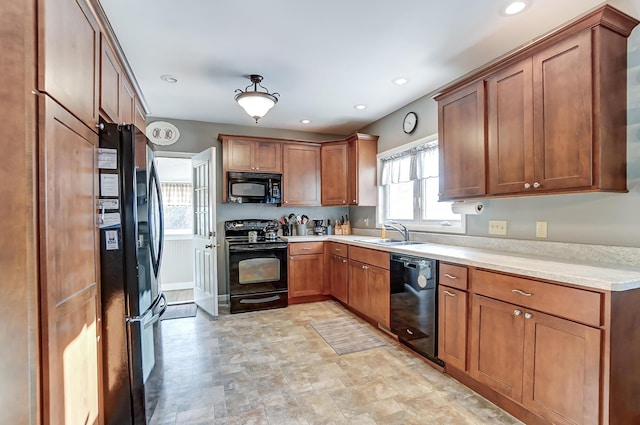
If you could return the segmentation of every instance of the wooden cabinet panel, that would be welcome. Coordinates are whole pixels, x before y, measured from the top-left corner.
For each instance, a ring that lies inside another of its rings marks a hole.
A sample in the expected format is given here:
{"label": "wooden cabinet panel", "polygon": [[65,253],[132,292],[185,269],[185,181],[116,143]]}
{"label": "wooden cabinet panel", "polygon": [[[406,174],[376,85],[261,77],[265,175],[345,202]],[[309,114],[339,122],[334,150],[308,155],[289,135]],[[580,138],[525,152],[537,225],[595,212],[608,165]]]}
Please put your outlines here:
{"label": "wooden cabinet panel", "polygon": [[535,143],[535,178],[541,190],[585,187],[590,187],[592,183],[592,146],[593,142],[592,125],[592,95],[592,67],[591,30],[586,30],[533,56],[534,133]]}
{"label": "wooden cabinet panel", "polygon": [[283,204],[290,206],[319,206],[321,203],[320,164],[320,146],[285,144],[283,147]]}
{"label": "wooden cabinet panel", "polygon": [[485,181],[485,97],[484,82],[479,82],[442,98],[438,98],[438,120],[440,167],[440,199],[449,199],[482,195],[486,194]]}
{"label": "wooden cabinet panel", "polygon": [[602,294],[595,292],[537,281],[525,278],[500,274],[482,270],[472,269],[472,286],[473,292],[519,305],[542,311],[595,326],[601,326]]}
{"label": "wooden cabinet panel", "polygon": [[110,120],[117,123],[121,122],[121,109],[122,103],[120,99],[122,94],[121,89],[123,75],[121,68],[115,54],[108,43],[105,36],[101,35],[101,54],[100,77],[100,107]]}
{"label": "wooden cabinet panel", "polygon": [[347,259],[338,255],[330,254],[330,260],[329,264],[330,270],[330,294],[345,304],[349,304],[349,265]]}
{"label": "wooden cabinet panel", "polygon": [[253,171],[253,146],[254,142],[246,140],[239,140],[229,139],[227,145],[223,147],[224,151],[228,153],[226,155],[228,160],[227,167],[228,171]]}
{"label": "wooden cabinet panel", "polygon": [[133,90],[131,86],[123,73],[120,88],[120,94],[119,98],[120,102],[120,122],[127,124],[133,124],[135,120],[134,116],[135,106],[135,95]]}
{"label": "wooden cabinet panel", "polygon": [[61,0],[38,1],[38,88],[49,95],[93,130],[98,121],[98,103],[97,99],[100,55],[99,27],[90,9],[84,1]]}
{"label": "wooden cabinet panel", "polygon": [[368,306],[368,316],[372,319],[389,329],[390,327],[390,271],[374,266],[367,266]]}
{"label": "wooden cabinet panel", "polygon": [[40,208],[40,242],[42,347],[44,414],[46,423],[99,423],[98,401],[100,397],[98,379],[100,367],[99,320],[99,283],[97,275],[98,236],[95,224],[97,194],[96,151],[98,136],[63,108],[45,95],[41,100],[39,164]]}
{"label": "wooden cabinet panel", "polygon": [[468,289],[468,271],[467,267],[441,262],[439,264],[439,273],[438,280],[439,284],[463,290]]}
{"label": "wooden cabinet panel", "polygon": [[223,154],[224,164],[226,171],[278,173],[282,173],[282,144],[278,142],[273,142],[238,138],[240,137],[230,138],[223,137]]}
{"label": "wooden cabinet panel", "polygon": [[551,423],[558,424],[591,424],[595,425],[599,423],[600,369],[600,352],[601,330],[537,312],[527,311],[525,315],[525,335],[523,404],[531,411],[541,416]]}
{"label": "wooden cabinet panel", "polygon": [[333,143],[323,144],[321,148],[321,172],[322,192],[321,197],[322,205],[347,205],[349,202],[348,198],[349,194],[348,185],[348,159],[349,150],[346,142]]}
{"label": "wooden cabinet panel", "polygon": [[271,142],[265,142],[259,141],[254,143],[254,156],[253,154],[255,171],[261,172],[280,173],[282,172],[282,147],[281,143]]}
{"label": "wooden cabinet panel", "polygon": [[368,206],[377,206],[377,144],[378,136],[358,133],[348,139],[348,200],[351,205]]}
{"label": "wooden cabinet panel", "polygon": [[134,124],[141,132],[146,133],[146,115],[143,107],[137,97],[134,103]]}
{"label": "wooden cabinet panel", "polygon": [[324,242],[298,242],[289,244],[289,255],[295,255],[316,254],[324,252]]}
{"label": "wooden cabinet panel", "polygon": [[438,321],[439,325],[438,336],[438,357],[445,362],[447,366],[452,366],[460,370],[466,370],[467,330],[467,293],[460,290],[445,286],[438,286]]}
{"label": "wooden cabinet panel", "polygon": [[324,277],[323,270],[324,262],[324,258],[322,254],[311,254],[309,255],[297,255],[289,257],[289,267],[288,271],[289,281],[289,298],[315,295],[323,294]]}
{"label": "wooden cabinet panel", "polygon": [[524,323],[521,317],[524,309],[502,302],[473,294],[472,301],[470,336],[470,349],[469,372],[472,377],[516,401],[521,401],[522,395],[522,379],[524,347]]}
{"label": "wooden cabinet panel", "polygon": [[347,257],[348,255],[348,250],[349,246],[347,244],[332,242],[327,242],[326,245],[327,252],[330,254],[336,255],[342,257]]}
{"label": "wooden cabinet panel", "polygon": [[349,249],[349,258],[353,260],[386,269],[390,269],[390,258],[389,253],[361,247],[351,246]]}
{"label": "wooden cabinet panel", "polygon": [[488,171],[489,193],[494,194],[519,192],[525,190],[525,184],[529,188],[533,188],[534,179],[533,160],[533,103],[532,62],[529,58],[492,76],[487,81],[488,113]]}
{"label": "wooden cabinet panel", "polygon": [[365,264],[351,260],[349,263],[349,291],[348,304],[354,309],[366,315],[368,311],[368,297],[367,272],[365,268],[364,269]]}

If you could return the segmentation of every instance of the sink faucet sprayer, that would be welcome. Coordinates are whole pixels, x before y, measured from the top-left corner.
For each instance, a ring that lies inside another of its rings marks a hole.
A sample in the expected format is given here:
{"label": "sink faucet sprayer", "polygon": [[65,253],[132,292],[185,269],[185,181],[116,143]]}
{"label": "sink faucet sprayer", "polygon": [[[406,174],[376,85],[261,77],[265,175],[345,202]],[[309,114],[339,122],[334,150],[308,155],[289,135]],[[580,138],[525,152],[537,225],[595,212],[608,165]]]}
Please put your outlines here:
{"label": "sink faucet sprayer", "polygon": [[383,222],[384,227],[389,228],[396,230],[401,233],[404,239],[404,241],[409,241],[409,232],[406,226],[396,221],[388,221],[384,223]]}

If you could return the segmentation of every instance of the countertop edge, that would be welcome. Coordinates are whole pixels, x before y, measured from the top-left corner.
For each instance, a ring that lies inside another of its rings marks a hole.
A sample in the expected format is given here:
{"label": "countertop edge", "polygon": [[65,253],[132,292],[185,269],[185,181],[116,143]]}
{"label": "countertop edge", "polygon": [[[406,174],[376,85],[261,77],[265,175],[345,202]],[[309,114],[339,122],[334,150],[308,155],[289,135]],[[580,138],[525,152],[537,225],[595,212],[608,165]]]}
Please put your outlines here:
{"label": "countertop edge", "polygon": [[387,252],[393,252],[424,257],[432,258],[437,260],[502,272],[574,285],[587,289],[605,290],[615,292],[626,291],[640,288],[640,269],[623,266],[617,266],[609,264],[586,264],[531,255],[518,254],[450,245],[435,244],[426,242],[407,246],[386,246],[370,243],[365,241],[380,238],[357,235],[344,236],[329,235],[327,236],[303,236],[283,237],[289,242],[333,241]]}

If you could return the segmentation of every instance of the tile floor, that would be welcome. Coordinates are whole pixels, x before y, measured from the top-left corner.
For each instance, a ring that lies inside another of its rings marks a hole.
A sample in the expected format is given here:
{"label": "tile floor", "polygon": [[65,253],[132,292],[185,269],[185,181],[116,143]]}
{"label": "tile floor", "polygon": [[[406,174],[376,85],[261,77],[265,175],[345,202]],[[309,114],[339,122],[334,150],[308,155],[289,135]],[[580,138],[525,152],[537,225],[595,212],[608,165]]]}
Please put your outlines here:
{"label": "tile floor", "polygon": [[150,425],[199,425],[210,424],[231,425],[262,424],[276,425],[297,424],[304,425],[327,424],[422,424],[521,424],[516,419],[449,377],[437,371],[385,336],[386,346],[340,356],[310,327],[310,322],[352,315],[337,302],[328,301],[318,303],[295,305],[282,309],[231,315],[224,312],[216,320],[199,311],[195,318],[168,320],[161,322],[164,357],[164,380],[158,404]]}

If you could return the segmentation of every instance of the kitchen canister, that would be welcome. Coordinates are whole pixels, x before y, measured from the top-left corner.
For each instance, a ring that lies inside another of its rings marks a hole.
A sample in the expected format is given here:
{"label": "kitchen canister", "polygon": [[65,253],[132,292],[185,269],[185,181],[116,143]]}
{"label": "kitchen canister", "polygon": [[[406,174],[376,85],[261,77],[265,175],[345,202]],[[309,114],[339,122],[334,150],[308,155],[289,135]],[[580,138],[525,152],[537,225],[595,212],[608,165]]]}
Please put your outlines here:
{"label": "kitchen canister", "polygon": [[296,229],[298,237],[299,236],[306,236],[307,234],[307,225],[305,224],[296,224]]}

